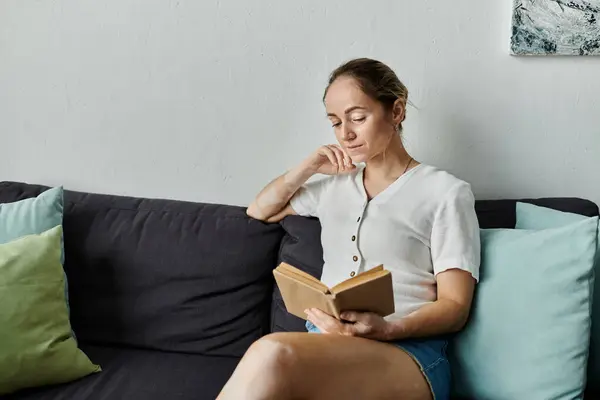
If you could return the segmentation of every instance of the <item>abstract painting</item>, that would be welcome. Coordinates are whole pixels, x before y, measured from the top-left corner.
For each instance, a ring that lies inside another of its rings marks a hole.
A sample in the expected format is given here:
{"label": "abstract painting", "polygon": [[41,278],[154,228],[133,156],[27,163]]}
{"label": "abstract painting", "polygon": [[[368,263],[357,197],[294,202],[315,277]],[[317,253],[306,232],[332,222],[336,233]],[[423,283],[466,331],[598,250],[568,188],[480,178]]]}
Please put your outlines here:
{"label": "abstract painting", "polygon": [[600,55],[600,0],[514,0],[511,45],[511,55]]}

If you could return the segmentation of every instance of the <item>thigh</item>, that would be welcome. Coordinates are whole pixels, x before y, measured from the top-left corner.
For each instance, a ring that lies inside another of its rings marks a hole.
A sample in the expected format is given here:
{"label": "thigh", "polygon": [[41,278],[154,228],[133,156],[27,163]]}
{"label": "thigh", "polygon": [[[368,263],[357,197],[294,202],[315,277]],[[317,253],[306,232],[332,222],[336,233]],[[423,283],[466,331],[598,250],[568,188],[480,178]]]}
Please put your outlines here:
{"label": "thigh", "polygon": [[293,387],[292,393],[299,398],[314,399],[330,399],[334,398],[357,399],[432,399],[429,385],[419,366],[406,352],[391,344],[361,338],[324,334],[288,333],[278,333],[269,335],[262,340],[275,341],[293,354],[292,375],[297,378],[290,383]]}

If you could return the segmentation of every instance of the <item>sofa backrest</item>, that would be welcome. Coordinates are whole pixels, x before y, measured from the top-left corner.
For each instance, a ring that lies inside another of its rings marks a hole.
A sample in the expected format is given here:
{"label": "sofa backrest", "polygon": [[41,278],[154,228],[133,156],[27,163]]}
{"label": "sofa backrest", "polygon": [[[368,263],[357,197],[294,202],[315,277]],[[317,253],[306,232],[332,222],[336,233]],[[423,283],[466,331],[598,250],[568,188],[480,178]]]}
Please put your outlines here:
{"label": "sofa backrest", "polygon": [[[323,252],[320,241],[321,228],[318,219],[295,216],[285,218],[281,223],[286,233],[282,240],[279,255],[278,263],[283,261],[291,264],[318,278],[321,276],[323,263]],[[562,211],[576,213],[588,216],[599,216],[599,210],[596,204],[588,200],[576,198],[543,198],[515,200],[506,199],[498,200],[476,200],[476,211],[480,228],[514,228],[516,221],[516,201],[526,202]],[[303,320],[287,312],[279,289],[275,286],[273,292],[273,300],[271,306],[271,332],[305,331]]]}
{"label": "sofa backrest", "polygon": [[[114,345],[203,354],[240,357],[252,342],[269,331],[269,314],[273,281],[272,270],[275,265],[283,230],[278,224],[265,224],[247,217],[243,208],[239,207],[164,200],[153,200],[65,191],[64,238],[72,326],[79,341],[92,344]],[[36,196],[48,188],[41,186],[4,182],[0,186],[0,204]]]}

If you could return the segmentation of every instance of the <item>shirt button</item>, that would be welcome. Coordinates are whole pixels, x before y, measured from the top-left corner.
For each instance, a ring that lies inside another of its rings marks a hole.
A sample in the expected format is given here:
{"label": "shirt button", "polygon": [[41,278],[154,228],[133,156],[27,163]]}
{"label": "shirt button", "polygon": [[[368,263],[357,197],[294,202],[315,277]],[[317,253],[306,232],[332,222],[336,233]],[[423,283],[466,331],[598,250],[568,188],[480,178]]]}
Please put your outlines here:
{"label": "shirt button", "polygon": [[354,262],[358,261],[358,257],[357,256],[353,256],[353,261],[356,261]]}
{"label": "shirt button", "polygon": [[356,240],[356,236],[354,234],[352,237],[352,241],[355,241]]}
{"label": "shirt button", "polygon": [[354,277],[355,276],[355,272],[353,270],[350,274],[351,277]]}

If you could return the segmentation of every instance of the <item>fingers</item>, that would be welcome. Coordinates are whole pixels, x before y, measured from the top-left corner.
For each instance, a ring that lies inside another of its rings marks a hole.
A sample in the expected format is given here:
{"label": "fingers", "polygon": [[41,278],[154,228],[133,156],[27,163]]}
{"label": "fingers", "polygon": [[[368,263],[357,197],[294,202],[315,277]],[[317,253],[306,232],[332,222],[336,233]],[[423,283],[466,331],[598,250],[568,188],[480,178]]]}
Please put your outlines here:
{"label": "fingers", "polygon": [[327,147],[329,147],[335,155],[336,157],[338,168],[338,172],[345,169],[344,156],[341,150],[341,149],[334,145],[331,145]]}
{"label": "fingers", "polygon": [[312,323],[313,322],[329,322],[336,321],[336,319],[335,318],[319,309],[313,308],[309,309],[305,310],[305,312],[309,317]]}
{"label": "fingers", "polygon": [[372,321],[372,314],[367,312],[344,311],[346,312],[341,313],[340,318],[345,321],[354,323],[358,322],[363,324],[370,325]]}
{"label": "fingers", "polygon": [[350,157],[347,153],[343,151],[341,147],[338,145],[334,145],[335,147],[341,155],[343,162],[343,164],[346,170],[350,170],[354,168],[356,166],[354,166]]}
{"label": "fingers", "polygon": [[351,328],[353,335],[374,339],[385,340],[391,335],[389,323],[380,316],[374,313],[368,312],[363,312],[345,311],[340,316],[342,320],[346,322],[345,325]]}
{"label": "fingers", "polygon": [[356,167],[352,162],[352,160],[349,155],[345,153],[339,145],[332,144],[330,145],[324,145],[319,148],[317,153],[319,157],[318,161],[316,161],[317,168],[319,168],[319,172],[336,175],[349,172],[355,169]]}
{"label": "fingers", "polygon": [[350,322],[356,322],[359,320],[359,316],[357,312],[347,311],[345,312],[344,312],[339,316],[344,320]]}
{"label": "fingers", "polygon": [[334,317],[332,317],[318,309],[306,309],[305,312],[309,321],[313,323],[320,330],[325,333],[328,333],[332,331],[332,326],[333,324],[331,320]]}
{"label": "fingers", "polygon": [[331,146],[327,146],[336,154],[337,159],[342,171],[350,171],[355,168],[355,167],[349,155],[343,151],[341,147],[338,145],[329,145]]}
{"label": "fingers", "polygon": [[348,168],[351,170],[357,167],[353,164],[351,159],[349,155],[348,154],[344,152],[345,161]]}
{"label": "fingers", "polygon": [[331,164],[339,170],[340,166],[339,161],[338,163],[338,158],[335,153],[333,149],[329,146],[323,146],[323,152],[329,160]]}
{"label": "fingers", "polygon": [[313,323],[322,333],[335,334],[347,336],[360,336],[361,330],[365,328],[356,324],[343,322],[328,314],[319,309],[314,308],[305,310],[309,321]]}
{"label": "fingers", "polygon": [[354,336],[354,330],[347,324],[345,324],[328,314],[319,309],[314,308],[305,310],[309,321],[313,323],[321,332],[326,333],[334,334],[347,335]]}

